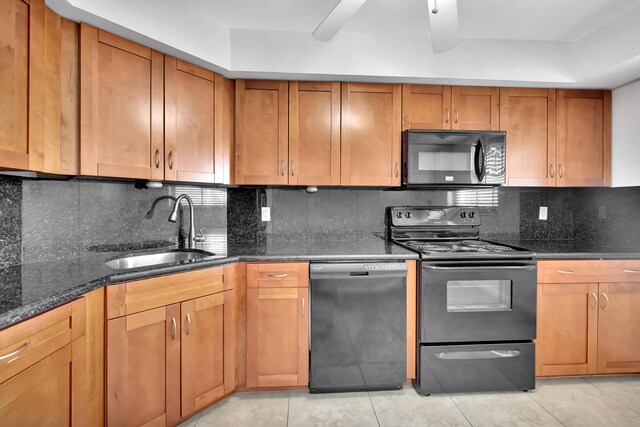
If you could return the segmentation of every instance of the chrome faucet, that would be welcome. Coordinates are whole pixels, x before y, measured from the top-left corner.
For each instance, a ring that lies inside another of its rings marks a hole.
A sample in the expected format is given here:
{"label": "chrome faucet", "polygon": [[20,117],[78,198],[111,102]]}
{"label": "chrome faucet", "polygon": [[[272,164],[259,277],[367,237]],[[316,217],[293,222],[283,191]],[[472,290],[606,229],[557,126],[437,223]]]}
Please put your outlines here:
{"label": "chrome faucet", "polygon": [[175,203],[172,211],[168,219],[168,221],[175,223],[177,218],[180,203],[183,199],[187,200],[189,206],[190,222],[190,227],[188,235],[187,249],[196,249],[196,243],[203,242],[205,241],[205,237],[203,236],[201,230],[199,235],[195,235],[195,221],[193,203],[191,198],[187,194],[182,194],[175,199]]}

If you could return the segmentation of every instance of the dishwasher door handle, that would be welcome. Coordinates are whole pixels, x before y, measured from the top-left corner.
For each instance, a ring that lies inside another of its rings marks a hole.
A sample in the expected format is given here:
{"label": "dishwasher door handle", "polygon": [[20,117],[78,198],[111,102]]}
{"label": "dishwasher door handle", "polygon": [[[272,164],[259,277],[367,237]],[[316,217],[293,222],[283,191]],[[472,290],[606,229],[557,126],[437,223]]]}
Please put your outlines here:
{"label": "dishwasher door handle", "polygon": [[449,271],[452,270],[494,270],[498,269],[501,270],[505,269],[512,270],[523,270],[529,271],[537,269],[535,265],[517,266],[502,266],[498,265],[486,266],[479,266],[457,267],[449,267],[431,266],[423,266],[424,269]]}
{"label": "dishwasher door handle", "polygon": [[436,353],[436,358],[444,360],[466,360],[489,359],[498,359],[518,357],[521,353],[519,350],[487,350],[483,351],[466,351],[444,352]]}

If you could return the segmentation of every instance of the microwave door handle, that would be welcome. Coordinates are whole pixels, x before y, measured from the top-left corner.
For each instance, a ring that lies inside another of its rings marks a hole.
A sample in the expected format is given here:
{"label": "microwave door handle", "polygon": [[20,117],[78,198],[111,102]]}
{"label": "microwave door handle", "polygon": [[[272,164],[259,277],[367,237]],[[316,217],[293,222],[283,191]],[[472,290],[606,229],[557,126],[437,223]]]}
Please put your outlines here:
{"label": "microwave door handle", "polygon": [[503,269],[512,270],[524,270],[529,271],[537,269],[535,265],[519,266],[501,266],[497,265],[493,266],[480,266],[458,267],[451,267],[429,266],[424,266],[423,264],[423,269],[448,271],[453,270],[494,270],[498,269],[503,270]]}
{"label": "microwave door handle", "polygon": [[478,140],[476,145],[475,154],[475,170],[476,176],[479,182],[483,182],[485,177],[485,153],[483,145],[481,141],[482,140]]}

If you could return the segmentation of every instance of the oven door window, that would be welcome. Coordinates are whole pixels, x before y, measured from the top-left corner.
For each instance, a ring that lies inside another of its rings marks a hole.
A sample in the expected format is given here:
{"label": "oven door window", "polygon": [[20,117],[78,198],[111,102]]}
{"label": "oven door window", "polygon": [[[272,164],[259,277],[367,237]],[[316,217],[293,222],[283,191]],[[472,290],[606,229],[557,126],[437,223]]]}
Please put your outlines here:
{"label": "oven door window", "polygon": [[457,280],[447,282],[447,312],[477,312],[500,311],[508,311],[512,309],[512,280]]}

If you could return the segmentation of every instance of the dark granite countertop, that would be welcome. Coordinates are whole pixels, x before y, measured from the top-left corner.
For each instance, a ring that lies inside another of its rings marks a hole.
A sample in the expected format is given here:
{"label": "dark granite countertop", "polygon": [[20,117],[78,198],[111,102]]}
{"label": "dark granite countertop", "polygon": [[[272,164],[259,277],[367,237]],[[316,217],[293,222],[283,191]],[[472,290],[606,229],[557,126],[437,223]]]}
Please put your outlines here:
{"label": "dark granite countertop", "polygon": [[640,259],[640,244],[634,246],[591,241],[565,241],[543,240],[516,240],[488,239],[498,242],[530,250],[536,253],[538,259],[601,259],[605,260],[622,259]]}
{"label": "dark granite countertop", "polygon": [[392,260],[419,259],[417,254],[387,241],[375,235],[367,235],[344,241],[313,241],[299,240],[295,242],[268,242],[264,244],[238,243],[229,243],[225,254],[205,258],[195,261],[123,270],[115,270],[108,267],[104,262],[114,257],[127,256],[126,252],[107,252],[97,253],[87,252],[86,256],[57,261],[17,265],[0,269],[0,329],[1,329],[65,303],[102,286],[196,269],[211,267],[241,261],[332,261],[355,260]]}

